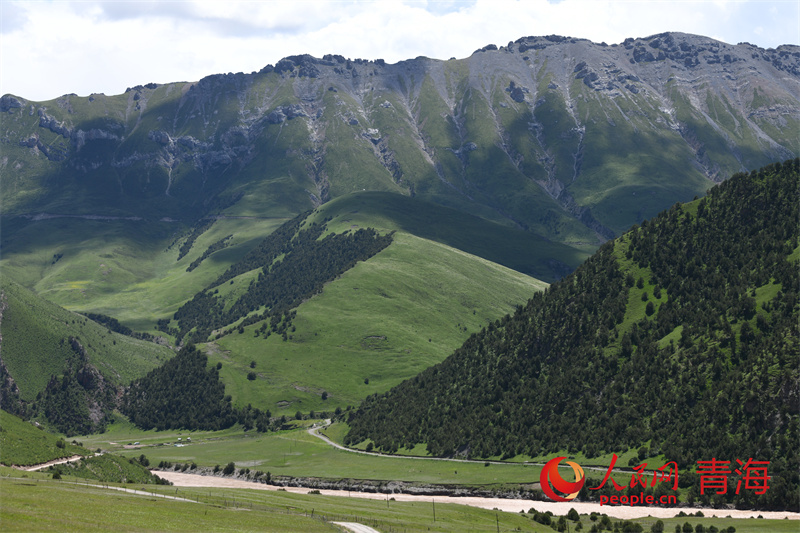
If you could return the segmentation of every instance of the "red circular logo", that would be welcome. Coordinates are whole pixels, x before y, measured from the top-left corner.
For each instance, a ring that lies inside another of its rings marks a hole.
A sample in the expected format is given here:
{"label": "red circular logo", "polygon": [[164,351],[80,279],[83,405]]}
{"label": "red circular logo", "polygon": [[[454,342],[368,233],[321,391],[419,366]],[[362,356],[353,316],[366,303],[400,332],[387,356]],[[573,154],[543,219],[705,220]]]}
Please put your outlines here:
{"label": "red circular logo", "polygon": [[[541,490],[554,501],[564,502],[573,500],[578,494],[585,482],[585,475],[581,466],[571,461],[565,462],[572,467],[575,475],[575,482],[569,482],[564,480],[558,472],[558,465],[566,457],[557,457],[547,462],[541,471],[540,480]],[[555,491],[564,494],[563,496],[558,495]]]}

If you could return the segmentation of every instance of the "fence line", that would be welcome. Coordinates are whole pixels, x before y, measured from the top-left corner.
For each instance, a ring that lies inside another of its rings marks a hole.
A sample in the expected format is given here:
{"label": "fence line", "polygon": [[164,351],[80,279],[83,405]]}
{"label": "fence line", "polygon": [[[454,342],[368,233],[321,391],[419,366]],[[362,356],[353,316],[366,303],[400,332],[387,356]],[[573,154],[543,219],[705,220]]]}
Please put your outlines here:
{"label": "fence line", "polygon": [[[290,516],[296,516],[300,515],[324,522],[355,522],[367,525],[387,533],[404,533],[408,531],[404,528],[398,528],[377,518],[351,514],[327,513],[320,513],[313,510],[291,510],[251,501],[238,500],[234,497],[230,497],[223,495],[213,495],[209,492],[205,494],[199,491],[189,491],[179,497],[185,499],[190,499],[198,503],[230,509],[245,509],[273,513],[278,513]],[[154,487],[153,494],[162,495]],[[177,496],[180,489],[176,489]]]}

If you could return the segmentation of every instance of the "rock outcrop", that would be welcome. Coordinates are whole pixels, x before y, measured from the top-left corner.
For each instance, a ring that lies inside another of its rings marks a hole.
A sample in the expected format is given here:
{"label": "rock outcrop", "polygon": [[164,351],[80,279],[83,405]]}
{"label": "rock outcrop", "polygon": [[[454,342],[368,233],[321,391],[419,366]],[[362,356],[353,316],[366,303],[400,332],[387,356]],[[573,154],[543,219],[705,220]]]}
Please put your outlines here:
{"label": "rock outcrop", "polygon": [[0,98],[0,112],[5,114],[0,139],[8,149],[6,168],[15,173],[19,193],[3,199],[9,212],[29,212],[38,171],[53,176],[50,185],[118,192],[105,203],[122,210],[138,210],[133,198],[151,198],[168,217],[211,204],[235,182],[246,189],[268,182],[299,211],[346,192],[376,189],[416,195],[559,240],[602,241],[679,200],[685,200],[734,173],[795,156],[800,152],[800,46],[787,45],[767,50],[745,43],[733,45],[696,35],[664,33],[610,45],[562,36],[523,37],[504,46],[486,45],[467,59],[442,61],[422,57],[393,64],[331,54],[318,58],[306,54],[290,56],[257,72],[218,74],[190,83],[136,85],[117,97],[95,94],[84,100],[71,94],[50,102],[32,103],[10,94]]}

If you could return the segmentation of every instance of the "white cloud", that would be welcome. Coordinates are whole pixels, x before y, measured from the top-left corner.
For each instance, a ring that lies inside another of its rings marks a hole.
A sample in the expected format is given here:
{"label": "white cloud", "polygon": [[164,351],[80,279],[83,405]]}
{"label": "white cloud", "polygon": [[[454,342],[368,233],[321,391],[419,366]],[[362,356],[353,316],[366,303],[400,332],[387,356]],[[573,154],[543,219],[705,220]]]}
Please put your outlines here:
{"label": "white cloud", "polygon": [[[435,58],[464,57],[488,43],[503,45],[522,36],[557,34],[613,43],[666,31],[680,31],[710,36],[734,43],[748,39],[765,48],[785,43],[800,44],[800,3],[794,1],[752,2],[713,1],[683,2],[617,0],[563,0],[557,3],[544,0],[402,1],[349,1],[337,0],[214,2],[204,1],[140,2],[16,2],[0,0],[0,93],[9,92],[38,101],[73,92],[84,95],[92,92],[119,93],[129,86],[148,82],[189,81],[220,72],[253,71],[288,55],[307,53],[318,56],[328,53],[394,62],[422,55]],[[759,33],[755,28],[771,28]]]}

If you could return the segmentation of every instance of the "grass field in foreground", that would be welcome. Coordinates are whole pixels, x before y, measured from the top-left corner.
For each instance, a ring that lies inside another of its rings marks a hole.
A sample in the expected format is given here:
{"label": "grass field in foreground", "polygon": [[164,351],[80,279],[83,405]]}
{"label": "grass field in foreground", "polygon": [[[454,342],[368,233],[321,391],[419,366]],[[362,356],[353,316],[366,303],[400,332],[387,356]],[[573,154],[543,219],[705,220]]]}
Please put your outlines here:
{"label": "grass field in foreground", "polygon": [[[1,469],[0,488],[3,498],[0,516],[4,531],[288,531],[296,532],[341,531],[331,521],[359,522],[385,532],[436,531],[440,532],[469,531],[477,532],[518,531],[551,532],[552,528],[533,522],[530,515],[487,510],[452,504],[386,501],[241,489],[199,489],[126,485],[126,489],[147,490],[151,495],[140,495],[108,488],[46,479],[45,474],[30,475]],[[735,526],[737,533],[797,532],[797,522],[793,520],[742,520],[689,517],[663,519],[666,531],[673,531],[686,522],[720,528]],[[581,530],[589,531],[593,522],[587,515],[580,515]],[[655,518],[636,519],[648,532]],[[191,501],[168,500],[156,497],[155,493],[186,499]],[[570,531],[576,531],[578,521],[569,521]]]}
{"label": "grass field in foreground", "polygon": [[[223,498],[229,506],[233,498],[240,507],[251,505],[255,507],[265,502],[283,501],[309,513],[309,505],[316,512],[340,520],[355,521],[371,525],[380,531],[450,531],[454,532],[473,531],[519,531],[550,532],[555,531],[549,526],[544,526],[532,521],[532,514],[480,509],[464,505],[423,502],[373,501],[339,496],[301,495],[279,491],[273,492],[245,489],[180,488],[178,494],[188,498],[196,498],[200,501],[219,502]],[[687,516],[677,517],[661,519],[665,526],[664,531],[669,533],[688,522],[693,526],[701,523],[707,533],[709,526],[716,526],[720,531],[733,525],[737,533],[766,533],[797,532],[798,520],[739,519]],[[629,521],[641,524],[646,533],[658,518],[646,517]],[[589,515],[581,514],[580,518],[581,530],[589,531],[594,522]],[[156,486],[146,488],[160,494],[174,494],[174,488]],[[569,531],[576,531],[578,521],[568,521]],[[624,520],[611,517],[612,529],[614,524]],[[436,522],[432,521],[435,506]],[[536,508],[536,502],[531,502],[531,508]],[[554,515],[553,524],[560,516]],[[570,508],[565,504],[565,512]],[[676,514],[682,511],[676,508]]]}
{"label": "grass field in foreground", "polygon": [[337,531],[335,527],[297,512],[275,511],[245,512],[209,505],[199,505],[195,502],[169,501],[91,486],[56,481],[21,479],[1,479],[0,485],[3,495],[3,504],[0,510],[0,519],[4,531],[232,531],[293,531],[324,532]]}

